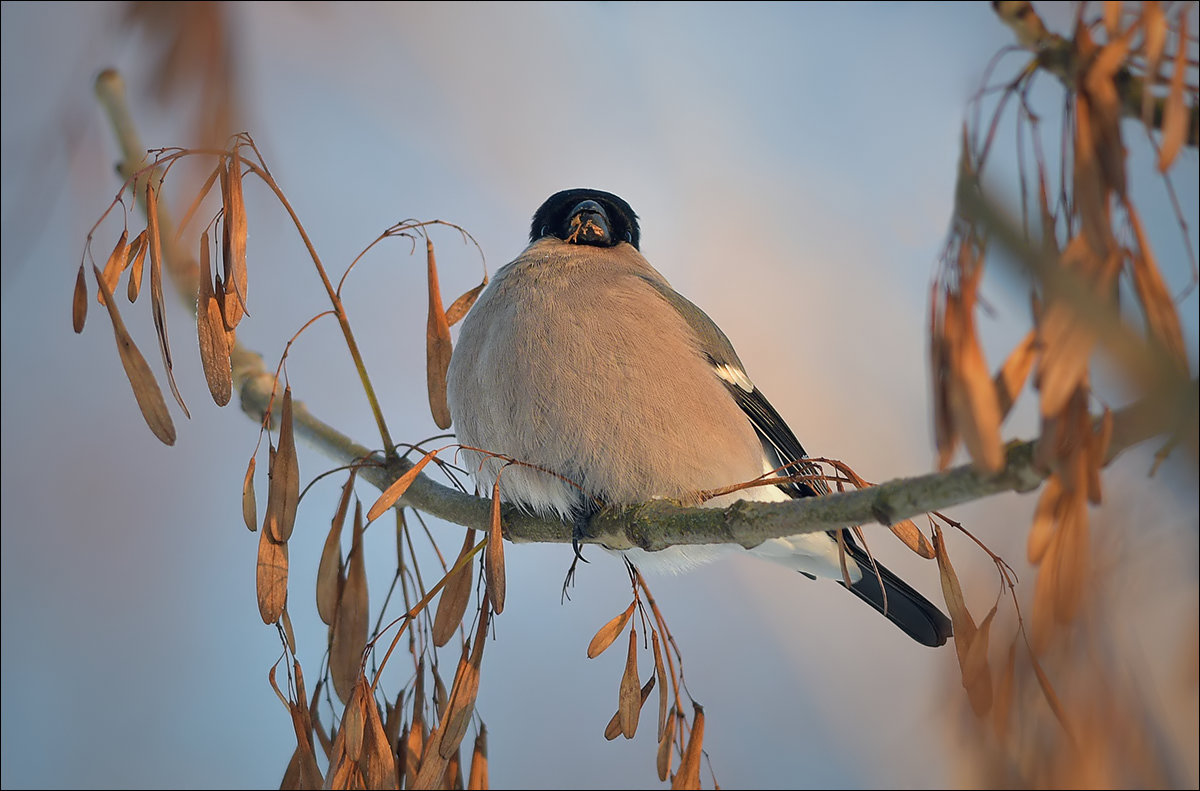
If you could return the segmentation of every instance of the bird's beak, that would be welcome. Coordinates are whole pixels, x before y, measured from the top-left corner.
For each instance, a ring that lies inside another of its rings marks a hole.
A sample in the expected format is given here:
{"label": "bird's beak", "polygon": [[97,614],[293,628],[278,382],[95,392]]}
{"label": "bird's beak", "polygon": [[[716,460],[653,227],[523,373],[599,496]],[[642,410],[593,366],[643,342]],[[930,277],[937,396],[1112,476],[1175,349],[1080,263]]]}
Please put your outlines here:
{"label": "bird's beak", "polygon": [[572,211],[569,221],[570,231],[566,239],[567,243],[606,246],[612,245],[611,226],[605,211],[600,204],[592,200],[586,200],[577,205]]}

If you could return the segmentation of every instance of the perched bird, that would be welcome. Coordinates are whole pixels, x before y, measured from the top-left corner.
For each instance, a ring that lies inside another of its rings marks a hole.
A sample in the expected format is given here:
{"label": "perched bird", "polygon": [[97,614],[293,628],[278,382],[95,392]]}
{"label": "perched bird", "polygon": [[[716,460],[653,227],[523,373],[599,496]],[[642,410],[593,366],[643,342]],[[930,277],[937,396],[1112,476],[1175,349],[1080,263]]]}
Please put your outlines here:
{"label": "perched bird", "polygon": [[[704,312],[674,290],[641,254],[638,218],[627,202],[610,192],[576,188],[551,195],[534,214],[528,248],[498,271],[464,320],[448,371],[448,403],[459,443],[537,466],[509,465],[500,477],[501,498],[543,516],[555,516],[582,525],[602,504],[620,506],[662,497],[697,502],[699,492],[750,480],[806,457],[803,447],[781,417],[751,381],[728,338]],[[887,569],[871,562],[849,532],[844,531],[849,589],[922,644],[938,647],[951,635],[950,621],[937,607]],[[845,583],[835,535],[822,532],[769,540],[747,551],[736,545],[675,546],[655,553],[634,549],[625,553],[635,565],[687,568],[729,552],[746,551],[807,574]],[[749,488],[704,502],[718,508],[740,499],[783,500],[827,493],[824,483],[784,483]],[[506,464],[500,459],[464,450],[470,470],[487,489]]]}

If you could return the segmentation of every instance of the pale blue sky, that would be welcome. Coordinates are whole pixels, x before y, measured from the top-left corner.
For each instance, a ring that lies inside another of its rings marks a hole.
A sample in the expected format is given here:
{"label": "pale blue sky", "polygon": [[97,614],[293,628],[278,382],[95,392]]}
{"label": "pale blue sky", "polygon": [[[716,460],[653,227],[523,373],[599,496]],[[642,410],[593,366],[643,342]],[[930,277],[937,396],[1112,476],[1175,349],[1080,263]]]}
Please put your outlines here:
{"label": "pale blue sky", "polygon": [[[928,287],[949,217],[962,116],[989,57],[1011,39],[985,2],[944,4],[243,4],[233,8],[250,130],[332,271],[338,272],[387,225],[407,217],[456,221],[476,235],[493,271],[524,248],[531,212],[555,190],[592,185],[624,196],[643,218],[643,250],[658,269],[723,327],[756,381],[813,454],[841,457],[873,481],[928,471],[932,463],[925,342]],[[115,146],[89,91],[96,71],[112,64],[124,69],[147,146],[188,145],[179,117],[147,100],[139,40],[119,30],[115,5],[3,3],[3,18],[3,414],[3,786],[186,787],[277,786],[294,744],[290,720],[266,682],[280,645],[253,602],[255,538],[240,523],[240,482],[257,433],[235,407],[220,411],[208,400],[183,309],[171,311],[178,379],[193,414],[167,449],[145,429],[96,306],[82,338],[70,333],[70,293],[86,231],[116,193]],[[958,685],[952,649],[932,652],[911,643],[835,585],[810,583],[784,571],[738,560],[652,583],[683,652],[689,688],[708,711],[706,746],[722,787],[931,786],[954,782],[952,761],[938,747],[956,727]],[[509,601],[485,656],[479,712],[488,725],[495,787],[634,787],[654,785],[654,737],[605,742],[601,734],[615,706],[621,657],[583,658],[591,633],[628,603],[624,570],[598,552],[568,604],[559,605],[559,586],[570,555],[561,546],[508,548]],[[367,258],[345,293],[395,437],[413,441],[436,433],[423,400],[423,260],[398,243]],[[291,332],[325,305],[321,288],[280,211],[250,186],[251,314],[240,337],[274,362]],[[314,412],[369,445],[376,435],[337,334],[328,322],[298,344],[288,365],[293,388]],[[337,485],[331,478],[305,502],[292,544],[293,614],[307,675],[315,677],[325,637],[309,592]],[[1027,524],[1033,499],[1008,496],[957,512],[1021,562],[1024,542],[1011,528]],[[993,365],[1029,324],[1023,294],[996,290],[986,328]],[[444,294],[455,295],[478,282],[478,258],[448,233],[437,238]],[[936,570],[879,539],[876,551],[920,589],[940,600]],[[373,603],[391,578],[392,538],[370,536]],[[1197,518],[1168,504],[1147,540],[1169,542],[1170,528]],[[141,303],[126,318],[155,366],[148,309]],[[984,563],[962,546],[963,566],[978,572],[980,602],[995,594]],[[328,465],[312,452],[300,458],[305,481]],[[1183,308],[1195,361],[1196,295]],[[1035,424],[1025,412],[1006,429],[1030,437]]]}

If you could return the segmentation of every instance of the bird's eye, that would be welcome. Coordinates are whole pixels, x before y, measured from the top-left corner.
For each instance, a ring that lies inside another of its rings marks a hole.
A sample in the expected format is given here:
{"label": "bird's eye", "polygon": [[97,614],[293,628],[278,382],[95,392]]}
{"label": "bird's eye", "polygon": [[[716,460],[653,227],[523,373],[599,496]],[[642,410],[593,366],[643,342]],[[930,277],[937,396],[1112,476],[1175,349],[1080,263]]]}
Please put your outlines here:
{"label": "bird's eye", "polygon": [[539,232],[539,237],[544,237],[548,235],[548,231],[549,227],[548,225],[543,225]]}
{"label": "bird's eye", "polygon": [[632,244],[632,233],[629,231],[625,231],[624,238],[626,242]]}

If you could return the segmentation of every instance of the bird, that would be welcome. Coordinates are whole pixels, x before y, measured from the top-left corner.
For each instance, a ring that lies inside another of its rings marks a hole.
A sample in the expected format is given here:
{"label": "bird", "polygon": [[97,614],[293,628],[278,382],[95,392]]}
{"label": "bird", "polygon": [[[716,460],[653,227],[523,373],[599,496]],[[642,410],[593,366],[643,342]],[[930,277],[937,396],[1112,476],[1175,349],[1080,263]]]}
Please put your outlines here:
{"label": "bird", "polygon": [[[783,501],[828,493],[822,478],[752,487],[700,502],[698,493],[776,473],[818,473],[795,434],[751,380],[726,334],[698,307],[676,291],[642,254],[639,218],[627,201],[607,191],[577,187],[552,194],[533,215],[527,248],[497,272],[463,320],[447,372],[447,400],[457,439],[473,477],[486,491],[498,477],[500,498],[529,512],[571,523],[574,536],[602,506],[624,506],[662,497],[715,508],[740,500]],[[771,539],[748,550],[736,544],[677,545],[654,553],[634,547],[623,552],[637,568],[683,571],[725,555],[744,551],[814,577],[836,580],[922,645],[938,647],[952,635],[951,622],[940,609],[887,568],[872,560],[848,531],[843,531],[845,573],[835,531]]]}

